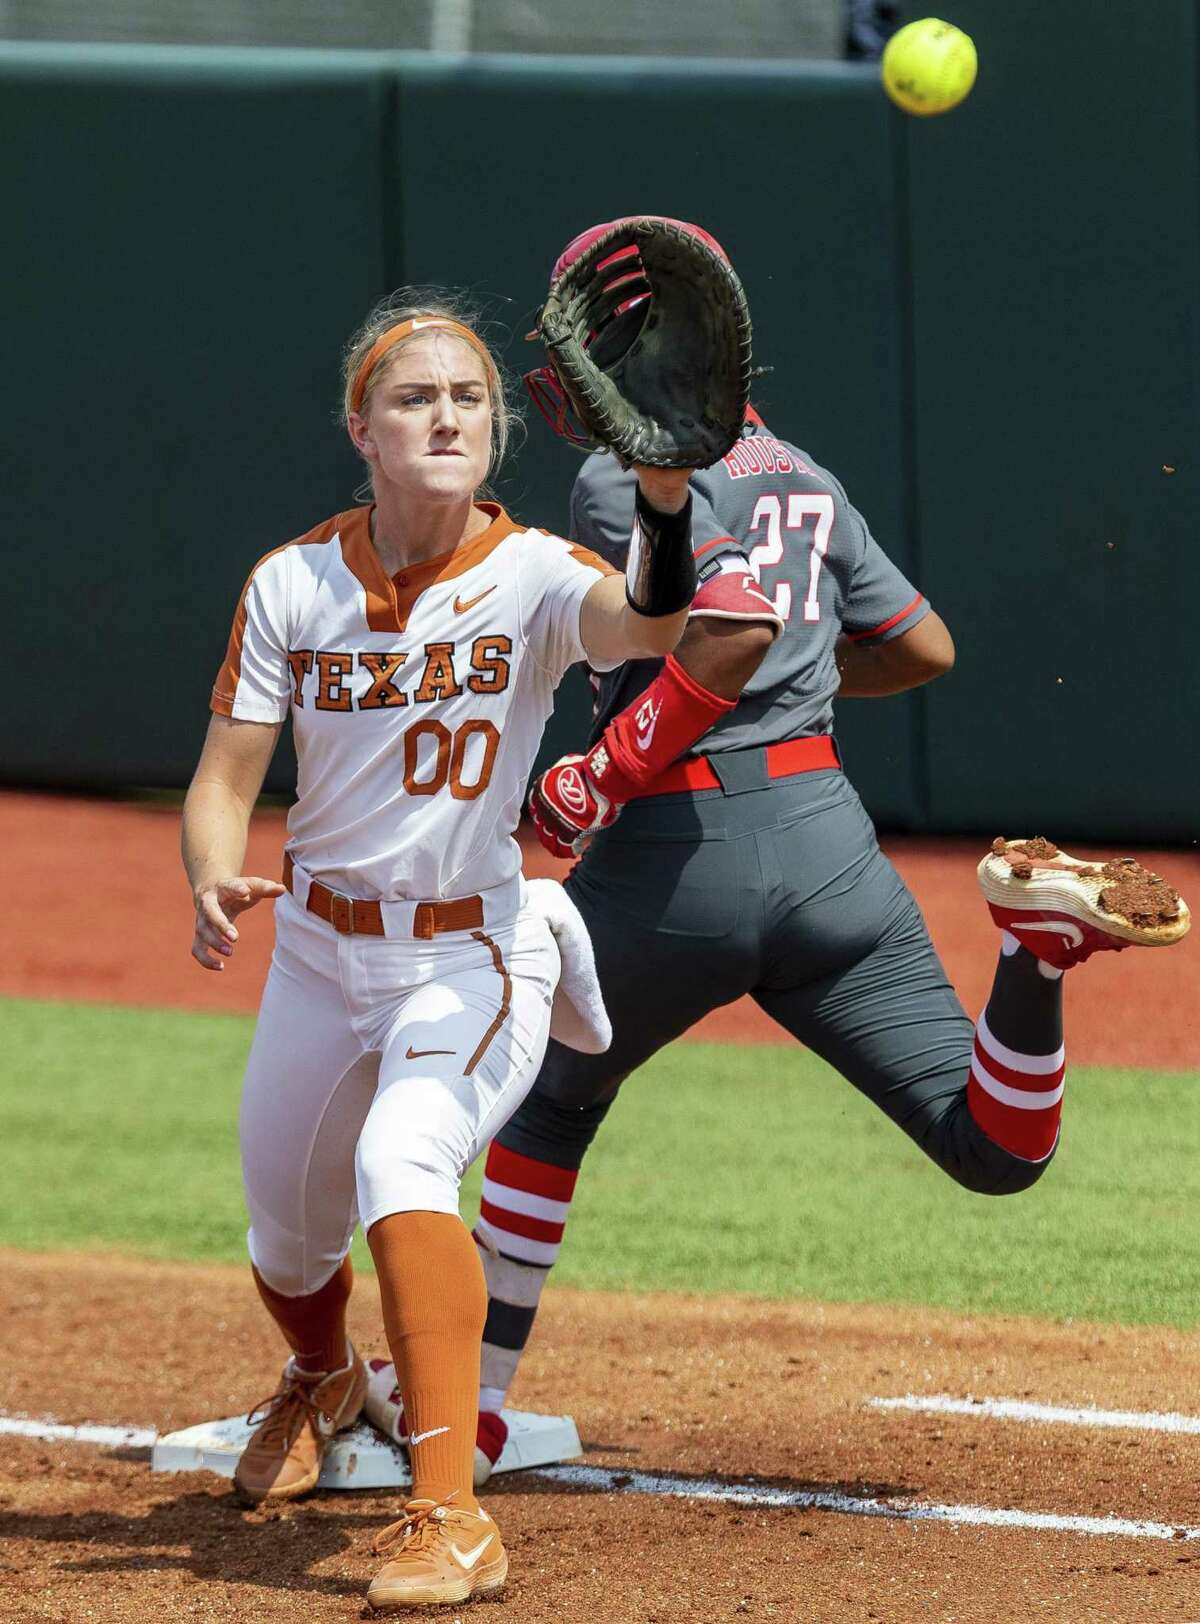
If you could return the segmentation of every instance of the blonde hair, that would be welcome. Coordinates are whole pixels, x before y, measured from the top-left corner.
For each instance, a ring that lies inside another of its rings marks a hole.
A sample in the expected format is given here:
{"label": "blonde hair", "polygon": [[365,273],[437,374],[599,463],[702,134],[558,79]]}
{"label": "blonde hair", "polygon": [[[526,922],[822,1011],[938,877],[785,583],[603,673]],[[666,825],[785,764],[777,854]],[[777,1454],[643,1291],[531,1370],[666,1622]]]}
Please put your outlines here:
{"label": "blonde hair", "polygon": [[[464,294],[437,288],[399,288],[377,304],[349,340],[342,359],[342,398],[340,418],[345,428],[352,410],[364,411],[376,386],[400,351],[416,334],[406,334],[381,352],[362,381],[358,374],[376,344],[389,330],[415,318],[440,318],[465,328],[472,336],[485,368],[491,416],[491,453],[488,470],[489,477],[502,464],[514,432],[522,423],[506,379],[482,330],[485,325],[480,308]],[[373,488],[370,470],[363,489],[369,494]],[[356,390],[360,394],[357,409],[353,403]],[[481,494],[486,494],[487,484],[480,487]]]}

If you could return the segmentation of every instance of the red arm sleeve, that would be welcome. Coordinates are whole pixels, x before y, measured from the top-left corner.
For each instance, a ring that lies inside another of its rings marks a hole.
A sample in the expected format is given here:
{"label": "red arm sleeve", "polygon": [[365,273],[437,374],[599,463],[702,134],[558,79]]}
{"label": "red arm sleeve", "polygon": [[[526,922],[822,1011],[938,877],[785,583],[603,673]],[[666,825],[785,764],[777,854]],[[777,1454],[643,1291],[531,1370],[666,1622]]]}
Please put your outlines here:
{"label": "red arm sleeve", "polygon": [[711,728],[718,719],[734,708],[736,702],[718,697],[695,681],[671,655],[667,657],[662,671],[643,693],[609,723],[601,738],[585,758],[586,772],[607,799],[620,803],[638,796],[655,778]]}

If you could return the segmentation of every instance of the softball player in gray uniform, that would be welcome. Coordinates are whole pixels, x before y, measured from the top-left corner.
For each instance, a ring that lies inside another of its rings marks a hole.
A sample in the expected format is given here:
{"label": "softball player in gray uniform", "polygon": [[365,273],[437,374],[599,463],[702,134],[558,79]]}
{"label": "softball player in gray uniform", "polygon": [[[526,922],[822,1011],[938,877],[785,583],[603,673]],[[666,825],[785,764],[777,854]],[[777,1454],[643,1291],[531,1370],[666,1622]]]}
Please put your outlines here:
{"label": "softball player in gray uniform", "polygon": [[[596,678],[596,719],[589,753],[559,762],[535,784],[530,807],[543,842],[560,853],[587,847],[565,886],[587,923],[614,1036],[607,1053],[585,1056],[551,1041],[535,1086],[490,1147],[477,1234],[489,1287],[477,1469],[482,1475],[504,1441],[500,1412],[558,1249],[580,1165],[625,1076],[715,1008],[747,994],[799,1041],[841,1072],[961,1186],[989,1195],[1023,1191],[1043,1175],[1057,1144],[1063,1087],[1061,972],[1095,951],[1164,937],[1104,930],[1071,860],[1038,841],[1014,853],[999,842],[983,885],[1003,933],[993,992],[977,1024],[963,1010],[932,945],[917,904],[879,847],[871,821],[841,768],[832,734],[834,696],[896,693],[942,673],[954,660],[949,635],[920,592],[887,557],[833,475],[750,413],[740,442],[719,465],[692,476],[693,532],[700,581],[687,633],[667,663],[636,661]],[[621,568],[633,520],[634,480],[608,454],[589,457],[573,490],[571,536]],[[1034,867],[1052,882],[1033,898],[1018,892]]]}

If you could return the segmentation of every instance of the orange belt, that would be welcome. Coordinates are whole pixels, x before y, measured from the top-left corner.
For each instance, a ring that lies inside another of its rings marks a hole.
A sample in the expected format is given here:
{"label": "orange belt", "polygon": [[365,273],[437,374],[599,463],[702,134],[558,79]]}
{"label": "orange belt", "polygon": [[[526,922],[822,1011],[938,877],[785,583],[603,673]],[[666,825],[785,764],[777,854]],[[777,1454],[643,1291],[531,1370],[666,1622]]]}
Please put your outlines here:
{"label": "orange belt", "polygon": [[[765,747],[768,778],[772,780],[824,769],[840,769],[841,765],[832,737],[824,735],[788,740]],[[641,797],[700,790],[723,788],[707,757],[701,757],[674,763],[641,792]]]}
{"label": "orange belt", "polygon": [[[306,909],[330,925],[340,934],[386,935],[380,902],[359,900],[343,896],[314,880],[310,885]],[[484,921],[483,901],[479,895],[445,901],[422,902],[415,905],[412,935],[416,939],[429,940],[440,933],[482,928]],[[285,852],[282,879],[284,885],[292,892],[294,865],[290,853]]]}

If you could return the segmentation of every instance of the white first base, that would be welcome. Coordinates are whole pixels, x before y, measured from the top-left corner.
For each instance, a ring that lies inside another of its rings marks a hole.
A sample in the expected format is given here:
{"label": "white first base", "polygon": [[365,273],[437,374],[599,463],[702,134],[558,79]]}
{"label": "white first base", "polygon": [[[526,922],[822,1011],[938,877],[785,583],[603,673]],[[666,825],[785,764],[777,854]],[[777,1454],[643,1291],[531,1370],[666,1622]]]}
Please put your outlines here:
{"label": "white first base", "polygon": [[[409,1486],[411,1475],[406,1451],[364,1421],[336,1436],[327,1446],[318,1487],[322,1489],[373,1489]],[[232,1479],[238,1459],[253,1430],[241,1416],[202,1423],[158,1438],[152,1447],[151,1470],[157,1472],[208,1470]],[[502,1413],[510,1432],[493,1472],[500,1473],[563,1462],[583,1453],[574,1419],[505,1409]]]}

